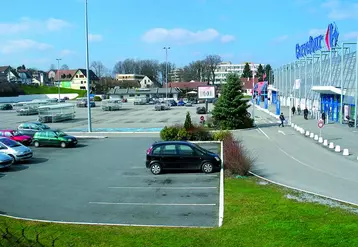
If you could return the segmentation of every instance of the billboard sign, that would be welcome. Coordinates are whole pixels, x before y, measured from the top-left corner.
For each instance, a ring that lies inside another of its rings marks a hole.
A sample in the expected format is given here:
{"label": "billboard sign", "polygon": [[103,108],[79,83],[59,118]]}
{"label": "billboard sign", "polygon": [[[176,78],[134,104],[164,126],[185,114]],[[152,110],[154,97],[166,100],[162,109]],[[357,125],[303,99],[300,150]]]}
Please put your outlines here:
{"label": "billboard sign", "polygon": [[199,86],[198,89],[198,99],[210,99],[215,98],[215,87],[213,86]]}

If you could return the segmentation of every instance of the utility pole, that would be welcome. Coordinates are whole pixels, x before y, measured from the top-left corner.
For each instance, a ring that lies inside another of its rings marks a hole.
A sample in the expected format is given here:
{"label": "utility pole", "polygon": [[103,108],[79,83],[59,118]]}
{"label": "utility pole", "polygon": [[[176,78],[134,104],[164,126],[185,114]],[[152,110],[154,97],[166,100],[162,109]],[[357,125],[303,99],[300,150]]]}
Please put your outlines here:
{"label": "utility pole", "polygon": [[58,58],[55,60],[57,60],[58,66],[58,72],[57,70],[58,76],[58,82],[57,80],[58,86],[58,102],[60,102],[60,66],[59,64],[62,59]]}
{"label": "utility pole", "polygon": [[168,98],[168,50],[171,48],[169,47],[165,47],[162,49],[165,49],[166,53],[166,101]]}
{"label": "utility pole", "polygon": [[87,103],[88,127],[88,132],[92,132],[91,114],[90,95],[90,79],[89,60],[89,51],[88,32],[88,15],[87,4],[87,0],[85,2],[85,32],[86,50],[86,61],[87,87]]}

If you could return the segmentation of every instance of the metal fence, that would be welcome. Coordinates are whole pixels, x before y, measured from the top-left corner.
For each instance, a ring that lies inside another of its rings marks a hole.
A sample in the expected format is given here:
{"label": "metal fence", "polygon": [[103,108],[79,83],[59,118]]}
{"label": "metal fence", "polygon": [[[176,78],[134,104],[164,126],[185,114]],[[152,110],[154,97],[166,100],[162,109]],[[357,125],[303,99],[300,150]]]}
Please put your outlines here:
{"label": "metal fence", "polygon": [[[351,107],[350,112],[355,120],[357,115],[358,96],[358,64],[357,57],[358,47],[358,42],[345,42],[329,50],[321,50],[299,59],[293,62],[274,69],[275,81],[275,85],[282,106],[288,106],[293,104],[298,105],[302,108],[306,107],[310,109],[315,108],[321,111],[322,101],[322,93],[316,88],[330,87],[335,92],[338,104],[338,121],[342,123],[344,114],[344,105],[348,105]],[[301,82],[299,87],[295,88],[295,81]]]}

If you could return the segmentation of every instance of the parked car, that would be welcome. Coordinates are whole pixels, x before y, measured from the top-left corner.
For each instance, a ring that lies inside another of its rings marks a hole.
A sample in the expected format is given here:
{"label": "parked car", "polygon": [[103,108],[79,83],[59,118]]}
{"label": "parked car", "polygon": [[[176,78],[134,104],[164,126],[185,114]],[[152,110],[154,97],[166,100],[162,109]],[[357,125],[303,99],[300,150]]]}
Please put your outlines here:
{"label": "parked car", "polygon": [[147,150],[146,159],[146,168],[150,170],[154,175],[158,175],[164,170],[200,170],[206,173],[210,173],[221,168],[221,161],[220,156],[216,154],[205,149],[193,143],[184,141],[164,141],[155,143]]}
{"label": "parked car", "polygon": [[33,137],[36,132],[39,131],[44,130],[48,130],[51,128],[45,124],[44,124],[40,122],[27,122],[19,125],[17,129],[17,132],[23,135],[25,135]]}
{"label": "parked car", "polygon": [[0,110],[12,110],[13,108],[14,107],[10,104],[3,104],[1,105],[0,106]]}
{"label": "parked car", "polygon": [[4,153],[1,153],[0,151],[0,169],[2,169],[10,167],[13,163],[13,158],[10,156]]}
{"label": "parked car", "polygon": [[198,114],[206,114],[206,108],[204,107],[197,107],[196,112]]}
{"label": "parked car", "polygon": [[177,104],[179,106],[184,106],[185,104],[186,103],[182,100],[179,100]]}
{"label": "parked car", "polygon": [[169,102],[166,102],[162,103],[156,103],[155,108],[156,111],[167,110],[171,109],[171,104]]}
{"label": "parked car", "polygon": [[185,106],[191,107],[192,105],[192,104],[189,100],[186,104],[185,102]]}
{"label": "parked car", "polygon": [[3,153],[8,155],[12,158],[14,163],[18,161],[27,160],[32,158],[33,154],[32,150],[18,142],[17,142],[5,137],[0,137],[0,153]]}
{"label": "parked car", "polygon": [[15,141],[22,143],[24,145],[30,145],[32,141],[32,137],[31,136],[23,135],[22,134],[17,132],[18,131],[10,130],[0,130],[0,137],[6,137]]}
{"label": "parked car", "polygon": [[76,137],[68,135],[65,133],[61,131],[57,130],[41,130],[43,131],[39,131],[34,135],[33,139],[33,143],[35,147],[46,146],[59,146],[63,148],[64,148],[77,145],[78,142]]}
{"label": "parked car", "polygon": [[169,105],[170,103],[170,106],[177,106],[177,102],[174,100],[169,100],[167,101]]}
{"label": "parked car", "polygon": [[[76,104],[77,107],[87,107],[88,103],[87,105],[87,98],[83,97],[82,98],[78,98]],[[92,97],[90,100],[90,105],[91,109],[92,107],[96,107],[96,105]]]}
{"label": "parked car", "polygon": [[147,98],[143,97],[135,97],[134,101],[134,105],[143,105],[147,103]]}

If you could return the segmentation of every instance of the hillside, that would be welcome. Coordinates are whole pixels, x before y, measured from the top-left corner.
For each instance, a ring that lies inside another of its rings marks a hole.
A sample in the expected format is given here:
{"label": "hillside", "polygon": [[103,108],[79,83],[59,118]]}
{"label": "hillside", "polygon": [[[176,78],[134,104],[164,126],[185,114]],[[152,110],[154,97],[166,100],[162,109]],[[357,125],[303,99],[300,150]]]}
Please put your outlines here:
{"label": "hillside", "polygon": [[[40,86],[21,85],[20,84],[20,88],[22,88],[25,94],[29,95],[32,94],[58,94],[58,87]],[[86,94],[86,90],[79,90],[67,88],[60,88],[60,93],[64,94],[69,93],[76,93],[80,96],[78,97],[84,97]]]}

